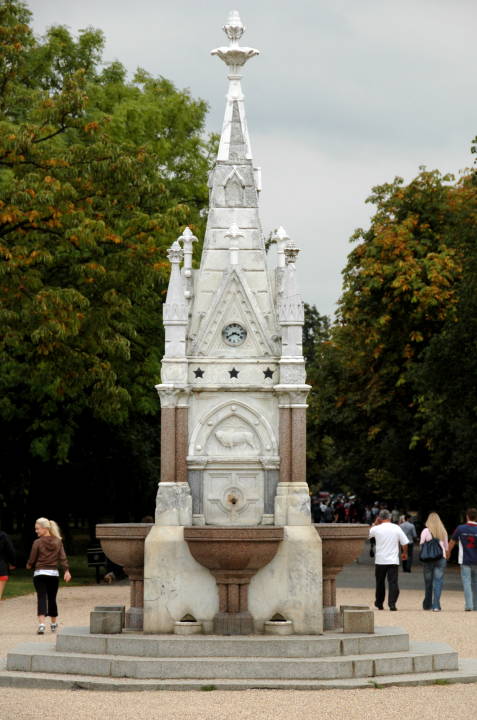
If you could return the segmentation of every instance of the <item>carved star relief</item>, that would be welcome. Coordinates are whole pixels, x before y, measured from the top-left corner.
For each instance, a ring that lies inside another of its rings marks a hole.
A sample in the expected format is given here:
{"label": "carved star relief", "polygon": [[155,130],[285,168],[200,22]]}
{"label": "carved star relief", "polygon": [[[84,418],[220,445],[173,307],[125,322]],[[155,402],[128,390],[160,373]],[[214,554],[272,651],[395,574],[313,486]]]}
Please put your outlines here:
{"label": "carved star relief", "polygon": [[230,376],[230,378],[238,378],[239,372],[239,371],[234,368],[231,368],[233,369],[228,371]]}
{"label": "carved star relief", "polygon": [[203,370],[199,367],[193,371],[196,378],[203,378],[204,374],[204,370]]}
{"label": "carved star relief", "polygon": [[266,370],[263,370],[264,376],[265,379],[269,378],[270,379],[274,378],[273,377],[274,370],[273,370],[268,367],[267,368]]}

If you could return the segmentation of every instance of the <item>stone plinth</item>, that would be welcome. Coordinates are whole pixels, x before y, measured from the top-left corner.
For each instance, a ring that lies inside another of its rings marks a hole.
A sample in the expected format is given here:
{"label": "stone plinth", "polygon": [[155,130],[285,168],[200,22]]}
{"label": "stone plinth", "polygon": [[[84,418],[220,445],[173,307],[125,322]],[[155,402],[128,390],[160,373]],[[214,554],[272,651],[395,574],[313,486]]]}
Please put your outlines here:
{"label": "stone plinth", "polygon": [[[214,617],[219,611],[219,600],[216,582],[211,572],[194,558],[184,537],[184,532],[192,529],[178,526],[161,526],[156,524],[146,538],[145,548],[144,613],[144,631],[148,633],[174,633],[175,624],[187,615],[202,623],[204,635],[212,634],[214,630]],[[264,633],[264,623],[271,620],[278,614],[293,624],[294,633],[298,635],[317,635],[323,632],[322,609],[322,577],[321,540],[313,526],[283,526],[283,538],[274,557],[251,578],[248,587],[248,609],[253,619],[254,633]],[[236,531],[244,528],[230,528]],[[262,531],[269,526],[262,526]]]}
{"label": "stone plinth", "polygon": [[143,629],[144,579],[144,546],[145,540],[153,524],[139,523],[125,523],[123,524],[101,524],[96,526],[96,536],[99,541],[106,556],[113,562],[122,566],[130,581],[130,608],[126,611],[125,624],[126,628],[133,629]]}
{"label": "stone plinth", "polygon": [[336,606],[336,577],[343,567],[355,561],[362,551],[363,543],[367,538],[369,533],[369,526],[362,524],[332,523],[321,523],[314,526],[322,541],[323,573],[323,617],[325,630],[332,630],[340,626],[340,614]]}
{"label": "stone plinth", "polygon": [[212,572],[216,580],[219,594],[219,609],[214,618],[214,634],[237,635],[249,634],[253,632],[253,619],[248,608],[248,588],[250,580],[257,571],[269,563],[276,554],[278,547],[284,536],[283,528],[265,527],[236,528],[232,527],[184,527],[184,537],[194,558],[202,565]]}

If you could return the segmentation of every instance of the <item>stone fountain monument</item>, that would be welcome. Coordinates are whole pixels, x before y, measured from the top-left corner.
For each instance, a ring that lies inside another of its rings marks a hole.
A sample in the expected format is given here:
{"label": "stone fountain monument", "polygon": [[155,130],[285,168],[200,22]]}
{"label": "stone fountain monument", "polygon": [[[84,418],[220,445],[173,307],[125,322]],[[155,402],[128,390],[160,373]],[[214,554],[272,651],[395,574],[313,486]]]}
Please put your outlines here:
{"label": "stone fountain monument", "polygon": [[195,619],[206,633],[243,634],[264,631],[265,622],[278,618],[289,622],[295,634],[319,634],[323,631],[321,540],[311,522],[305,460],[307,386],[302,348],[303,304],[297,285],[295,261],[300,250],[281,227],[276,233],[277,266],[269,270],[259,214],[260,169],[254,165],[241,84],[243,67],[259,51],[239,44],[245,29],[236,10],[223,28],[230,44],[211,51],[227,66],[228,88],[223,126],[217,158],[209,178],[210,208],[199,270],[192,269],[192,247],[196,239],[188,227],[168,251],[171,273],[163,315],[165,330],[165,349],[158,392],[161,404],[161,475],[157,495],[155,522],[145,541],[144,596],[144,632],[171,634],[184,617]]}
{"label": "stone fountain monument", "polygon": [[342,567],[358,555],[366,529],[362,526],[312,525],[305,473],[305,421],[307,392],[301,342],[304,309],[296,284],[295,260],[299,251],[282,228],[276,232],[278,267],[268,270],[258,211],[260,173],[253,163],[240,82],[242,66],[259,51],[238,45],[244,29],[237,12],[232,12],[224,29],[231,44],[212,51],[227,64],[229,85],[218,157],[210,177],[210,209],[200,269],[192,270],[193,235],[187,228],[170,249],[171,275],[164,311],[166,345],[158,391],[161,402],[162,464],[154,526],[139,524],[98,525],[96,534],[109,558],[123,565],[131,581],[131,606],[124,615],[123,606],[96,606],[88,627],[62,628],[55,642],[25,643],[7,653],[6,669],[0,660],[0,686],[129,690],[274,688],[299,689],[375,687],[381,685],[477,681],[477,660],[458,660],[456,653],[444,643],[410,643],[407,633],[398,628],[375,628],[371,610],[357,606],[336,608],[335,577]]}

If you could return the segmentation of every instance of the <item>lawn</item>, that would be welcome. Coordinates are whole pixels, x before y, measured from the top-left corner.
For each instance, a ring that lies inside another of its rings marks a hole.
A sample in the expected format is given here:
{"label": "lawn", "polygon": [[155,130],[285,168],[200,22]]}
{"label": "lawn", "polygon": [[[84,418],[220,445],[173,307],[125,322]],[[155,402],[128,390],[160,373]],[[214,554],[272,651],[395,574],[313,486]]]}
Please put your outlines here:
{"label": "lawn", "polygon": [[[4,599],[32,593],[34,590],[32,579],[33,571],[24,569],[17,569],[11,573],[10,578],[6,584],[3,596]],[[77,586],[95,584],[96,581],[95,568],[88,568],[86,554],[83,555],[69,556],[70,568],[72,579],[69,584]],[[59,576],[62,577],[61,571]]]}

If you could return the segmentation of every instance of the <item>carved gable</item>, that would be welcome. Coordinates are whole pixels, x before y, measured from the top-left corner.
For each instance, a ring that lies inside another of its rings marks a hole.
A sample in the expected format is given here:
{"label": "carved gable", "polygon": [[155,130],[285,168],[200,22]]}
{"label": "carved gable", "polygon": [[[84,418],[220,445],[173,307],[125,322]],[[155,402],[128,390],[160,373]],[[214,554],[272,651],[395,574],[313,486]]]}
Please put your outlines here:
{"label": "carved gable", "polygon": [[[224,279],[206,316],[203,321],[198,337],[192,349],[192,354],[212,357],[232,355],[236,357],[245,356],[269,356],[275,354],[267,329],[260,315],[256,300],[244,281],[235,269],[224,274]],[[222,337],[222,330],[227,323],[239,323],[247,330],[247,337],[244,343],[238,347],[229,348],[224,343]]]}

